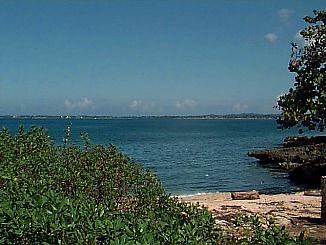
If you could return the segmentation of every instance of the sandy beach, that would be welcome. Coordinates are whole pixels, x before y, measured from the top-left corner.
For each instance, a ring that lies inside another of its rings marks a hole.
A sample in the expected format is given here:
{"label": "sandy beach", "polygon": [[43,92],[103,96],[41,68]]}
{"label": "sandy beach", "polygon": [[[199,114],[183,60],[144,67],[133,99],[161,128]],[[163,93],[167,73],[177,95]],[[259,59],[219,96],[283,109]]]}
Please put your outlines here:
{"label": "sandy beach", "polygon": [[197,195],[179,196],[180,199],[187,202],[198,203],[205,206],[210,210],[211,210],[218,223],[225,224],[230,216],[233,216],[241,212],[244,213],[258,214],[266,218],[273,218],[279,224],[286,227],[292,234],[300,234],[300,232],[304,231],[306,235],[318,239],[322,244],[326,243],[326,225],[322,223],[320,218],[321,208],[321,197],[317,190],[317,192],[302,192],[283,194],[260,194],[259,199],[251,200],[233,200],[231,196],[231,192],[216,193],[212,193]]}

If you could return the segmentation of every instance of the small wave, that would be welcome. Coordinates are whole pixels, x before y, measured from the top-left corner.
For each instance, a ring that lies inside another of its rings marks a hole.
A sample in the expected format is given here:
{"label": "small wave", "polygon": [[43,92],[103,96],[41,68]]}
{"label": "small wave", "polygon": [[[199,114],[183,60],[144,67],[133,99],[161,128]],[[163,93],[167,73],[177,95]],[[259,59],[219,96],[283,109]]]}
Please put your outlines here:
{"label": "small wave", "polygon": [[221,193],[217,191],[218,192],[202,192],[191,194],[180,195],[176,195],[176,197],[181,197],[179,198],[187,197],[198,196],[205,195],[213,193],[215,194],[216,193]]}

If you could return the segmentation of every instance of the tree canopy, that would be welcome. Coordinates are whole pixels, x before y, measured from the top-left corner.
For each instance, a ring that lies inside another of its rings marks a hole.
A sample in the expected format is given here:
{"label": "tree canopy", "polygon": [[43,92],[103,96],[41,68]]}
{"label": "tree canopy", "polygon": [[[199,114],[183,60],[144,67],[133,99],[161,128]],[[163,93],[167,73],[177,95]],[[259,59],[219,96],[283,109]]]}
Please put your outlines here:
{"label": "tree canopy", "polygon": [[307,16],[304,19],[308,26],[299,33],[305,39],[302,48],[296,43],[292,43],[292,53],[288,68],[290,72],[295,73],[295,77],[294,88],[290,88],[287,94],[280,96],[278,102],[278,106],[282,111],[281,116],[276,120],[280,128],[290,128],[296,126],[300,127],[300,132],[302,132],[302,127],[306,127],[310,130],[324,131],[326,124],[326,25],[326,10],[315,10],[313,17]]}

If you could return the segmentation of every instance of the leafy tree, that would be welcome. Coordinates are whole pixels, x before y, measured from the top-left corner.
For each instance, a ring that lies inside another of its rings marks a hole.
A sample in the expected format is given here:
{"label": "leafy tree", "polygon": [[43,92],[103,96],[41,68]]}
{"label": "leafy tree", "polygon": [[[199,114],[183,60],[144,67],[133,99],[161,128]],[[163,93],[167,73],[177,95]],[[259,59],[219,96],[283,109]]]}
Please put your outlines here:
{"label": "leafy tree", "polygon": [[280,128],[290,128],[296,126],[300,127],[300,133],[302,133],[302,127],[306,127],[310,130],[315,130],[324,131],[326,124],[326,25],[326,10],[315,10],[313,17],[306,16],[304,19],[308,24],[306,28],[300,32],[305,42],[304,46],[300,47],[296,44],[292,42],[292,53],[288,68],[290,72],[295,73],[295,79],[294,88],[290,88],[288,93],[280,97],[278,101],[278,106],[282,111],[282,115],[276,120]]}

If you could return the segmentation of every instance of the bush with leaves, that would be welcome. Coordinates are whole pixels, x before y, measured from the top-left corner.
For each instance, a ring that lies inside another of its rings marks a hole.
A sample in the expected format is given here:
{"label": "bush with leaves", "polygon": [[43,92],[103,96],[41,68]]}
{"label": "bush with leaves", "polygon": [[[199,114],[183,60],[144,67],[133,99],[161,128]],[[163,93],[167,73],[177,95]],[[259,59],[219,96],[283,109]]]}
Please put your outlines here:
{"label": "bush with leaves", "polygon": [[[33,128],[27,132],[22,126],[17,135],[12,135],[5,129],[0,132],[0,244],[229,244],[240,240],[233,240],[218,227],[211,213],[205,208],[180,202],[166,194],[161,184],[155,176],[140,165],[132,161],[121,153],[113,146],[92,146],[86,134],[82,135],[85,144],[83,149],[68,142],[62,146],[56,146],[42,128]],[[267,241],[275,241],[275,234],[270,234]],[[287,235],[284,239],[292,241]],[[272,244],[267,242],[261,244]]]}
{"label": "bush with leaves", "polygon": [[83,150],[73,145],[55,146],[43,129],[35,128],[28,132],[21,128],[19,134],[14,136],[4,129],[0,134],[0,244],[31,244],[94,244],[159,244],[188,243],[211,243],[218,238],[218,230],[211,215],[207,210],[192,205],[181,203],[167,195],[160,183],[154,175],[129,159],[122,154],[113,146],[91,146],[85,141],[89,145]]}

